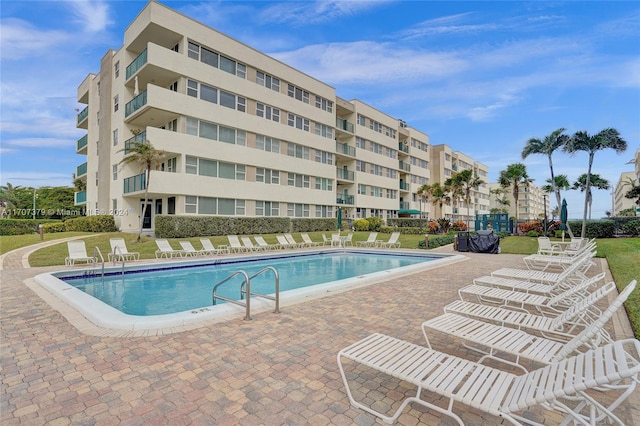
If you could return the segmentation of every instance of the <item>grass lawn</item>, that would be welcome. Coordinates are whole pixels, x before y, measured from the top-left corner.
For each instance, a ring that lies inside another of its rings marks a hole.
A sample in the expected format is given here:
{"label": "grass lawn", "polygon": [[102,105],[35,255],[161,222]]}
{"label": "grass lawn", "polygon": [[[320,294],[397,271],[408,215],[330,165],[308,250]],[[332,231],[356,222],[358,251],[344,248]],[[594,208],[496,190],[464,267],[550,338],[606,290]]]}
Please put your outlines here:
{"label": "grass lawn", "polygon": [[[633,280],[640,280],[640,238],[621,238],[617,239],[597,239],[597,257],[606,257],[614,279],[620,290]],[[109,238],[120,237],[124,238],[129,251],[140,253],[141,259],[154,259],[157,247],[153,238],[143,237],[140,243],[136,241],[137,235],[128,233],[114,233],[94,234],[73,232],[44,234],[44,240],[49,241],[79,235],[88,235],[84,238],[89,256],[95,246],[99,247],[106,261],[110,249]],[[30,265],[36,267],[58,265],[63,265],[67,252],[66,243],[62,243],[36,250],[29,258]],[[537,252],[537,239],[529,237],[505,237],[500,244],[502,253],[527,255]],[[0,254],[22,247],[41,242],[38,234],[14,236],[0,236]],[[632,294],[625,305],[636,336],[640,338],[640,290],[636,289]],[[425,240],[423,235],[403,235],[399,239],[402,248],[417,248],[419,242]],[[196,249],[201,248],[200,237],[192,238],[169,239],[170,244],[177,249],[181,240],[190,240]],[[227,236],[213,236],[209,238],[215,246],[228,244]],[[354,232],[353,243],[367,240],[369,232]],[[315,241],[322,241],[322,233],[329,237],[332,232],[310,232],[310,238]],[[264,235],[265,240],[272,245],[278,241],[275,235]],[[379,233],[377,239],[387,241],[391,235]],[[294,238],[298,241],[302,241],[299,235],[294,233]]]}

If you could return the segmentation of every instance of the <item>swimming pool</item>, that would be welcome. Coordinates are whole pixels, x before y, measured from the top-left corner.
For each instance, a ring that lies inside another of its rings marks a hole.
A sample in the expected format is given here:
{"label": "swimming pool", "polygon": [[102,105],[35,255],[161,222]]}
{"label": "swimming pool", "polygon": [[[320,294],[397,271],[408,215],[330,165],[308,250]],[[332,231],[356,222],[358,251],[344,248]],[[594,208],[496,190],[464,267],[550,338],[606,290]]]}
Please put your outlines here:
{"label": "swimming pool", "polygon": [[[281,304],[291,304],[345,290],[402,274],[435,267],[458,260],[461,256],[427,254],[417,251],[318,250],[273,254],[251,255],[129,266],[124,269],[120,267],[105,268],[105,276],[86,276],[84,271],[77,270],[38,275],[34,280],[67,303],[96,325],[107,328],[133,330],[162,328],[180,326],[200,320],[236,317],[244,308],[228,303],[212,305],[212,287],[236,271],[241,270],[251,275],[268,265],[276,268],[280,277]],[[251,292],[267,294],[274,293],[274,274],[268,272],[251,280]],[[219,293],[225,297],[238,299],[241,277],[237,277],[222,285]],[[273,310],[273,301],[251,298],[251,313]]]}

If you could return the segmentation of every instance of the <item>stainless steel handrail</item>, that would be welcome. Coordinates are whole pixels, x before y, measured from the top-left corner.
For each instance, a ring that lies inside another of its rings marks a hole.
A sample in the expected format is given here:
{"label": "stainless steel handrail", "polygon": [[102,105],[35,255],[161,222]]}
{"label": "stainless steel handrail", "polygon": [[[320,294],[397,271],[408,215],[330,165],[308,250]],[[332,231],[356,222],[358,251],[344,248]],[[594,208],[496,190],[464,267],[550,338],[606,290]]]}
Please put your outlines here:
{"label": "stainless steel handrail", "polygon": [[[250,297],[247,297],[245,302],[228,298],[223,296],[217,295],[217,288],[222,284],[228,281],[234,277],[240,275],[244,276],[244,282],[246,286],[248,292],[250,292],[250,280],[246,272],[242,271],[237,271],[232,274],[215,285],[212,290],[212,304],[216,306],[216,300],[219,299],[231,303],[242,306],[244,306],[246,311],[244,320],[251,320],[250,311]],[[242,300],[242,289],[240,294]]]}
{"label": "stainless steel handrail", "polygon": [[125,269],[125,257],[122,252],[121,247],[117,246],[114,246],[112,256],[113,256],[113,260],[112,262],[114,266],[116,265],[116,261],[118,258],[118,252],[120,253],[120,257],[122,264],[122,275],[124,275]]}
{"label": "stainless steel handrail", "polygon": [[105,263],[104,258],[98,246],[95,246],[93,252],[93,257],[97,259],[96,252],[97,252],[100,257],[101,261],[101,278],[104,279],[104,265]]}
{"label": "stainless steel handrail", "polygon": [[261,270],[250,277],[249,276],[249,281],[254,278],[268,271],[273,271],[275,278],[275,296],[272,296],[264,294],[253,292],[250,294],[244,291],[244,286],[241,286],[241,297],[246,293],[248,298],[253,295],[265,298],[269,300],[275,301],[275,308],[273,313],[280,313],[279,308],[279,275],[276,269],[272,266],[267,266]]}

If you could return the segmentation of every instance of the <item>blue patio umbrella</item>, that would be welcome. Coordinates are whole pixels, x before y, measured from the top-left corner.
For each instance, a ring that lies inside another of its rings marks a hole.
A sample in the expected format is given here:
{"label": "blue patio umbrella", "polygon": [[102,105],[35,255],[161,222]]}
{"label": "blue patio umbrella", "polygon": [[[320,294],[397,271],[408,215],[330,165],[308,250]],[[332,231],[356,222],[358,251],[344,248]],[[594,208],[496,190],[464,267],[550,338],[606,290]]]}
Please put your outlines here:
{"label": "blue patio umbrella", "polygon": [[341,207],[338,208],[337,217],[337,227],[338,231],[341,231],[342,225],[342,211]]}
{"label": "blue patio umbrella", "polygon": [[564,238],[565,232],[567,229],[567,219],[568,215],[567,208],[567,204],[566,199],[563,199],[560,214],[560,228],[562,231],[562,238],[564,242]]}

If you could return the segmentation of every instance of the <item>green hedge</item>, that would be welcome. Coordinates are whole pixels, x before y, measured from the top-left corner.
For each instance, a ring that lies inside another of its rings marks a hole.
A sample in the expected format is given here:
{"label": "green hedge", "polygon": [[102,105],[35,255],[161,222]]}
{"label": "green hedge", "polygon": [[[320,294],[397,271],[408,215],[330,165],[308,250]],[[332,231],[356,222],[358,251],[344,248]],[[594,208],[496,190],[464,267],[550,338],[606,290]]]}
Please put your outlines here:
{"label": "green hedge", "polygon": [[0,219],[0,235],[22,235],[36,233],[38,232],[38,226],[43,223],[43,225],[53,221],[50,219]]}
{"label": "green hedge", "polygon": [[118,230],[115,224],[114,217],[110,215],[98,215],[94,216],[86,216],[69,219],[64,222],[65,227],[65,231],[69,232],[73,231],[80,232],[115,232]]}
{"label": "green hedge", "polygon": [[279,217],[244,217],[222,216],[192,216],[158,215],[155,219],[155,236],[159,238],[188,238],[202,236],[235,235],[262,234],[279,234],[293,232],[303,232],[328,231],[336,229],[336,219],[295,219]]}
{"label": "green hedge", "polygon": [[[446,234],[448,235],[434,236],[430,235],[428,239],[428,248],[431,249],[437,248],[446,245],[454,243],[455,238],[455,234]],[[418,249],[425,249],[425,241],[418,241]]]}
{"label": "green hedge", "polygon": [[[615,235],[615,221],[604,219],[602,220],[587,220],[586,225],[586,233],[585,237],[590,239],[593,238],[613,238]],[[569,225],[575,237],[581,237],[582,221],[568,221]]]}
{"label": "green hedge", "polygon": [[621,226],[621,230],[627,235],[632,236],[640,236],[640,219],[638,219],[634,220],[628,221]]}

